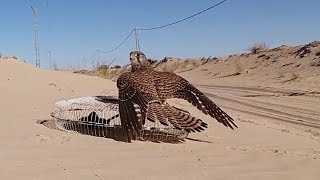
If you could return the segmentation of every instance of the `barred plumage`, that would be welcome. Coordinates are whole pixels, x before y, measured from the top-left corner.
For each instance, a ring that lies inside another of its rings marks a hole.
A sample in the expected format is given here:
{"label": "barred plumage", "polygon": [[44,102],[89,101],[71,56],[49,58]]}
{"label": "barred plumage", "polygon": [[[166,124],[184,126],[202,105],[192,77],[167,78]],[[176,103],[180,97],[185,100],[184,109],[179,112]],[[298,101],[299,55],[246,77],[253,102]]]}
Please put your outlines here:
{"label": "barred plumage", "polygon": [[[135,140],[141,136],[141,131],[146,119],[153,121],[158,121],[163,125],[172,125],[178,129],[183,129],[189,132],[201,131],[207,128],[207,124],[200,119],[195,118],[190,115],[171,107],[166,103],[166,99],[175,98],[185,99],[200,110],[205,114],[209,115],[227,127],[232,128],[237,127],[233,119],[222,110],[199,90],[183,78],[173,73],[156,71],[152,68],[145,55],[139,51],[134,51],[130,53],[130,59],[132,68],[130,72],[126,72],[119,77],[117,81],[117,85],[119,92],[119,108],[121,123],[126,132],[127,141]],[[133,107],[135,104],[139,105],[141,112],[141,119],[137,117],[137,115]]]}

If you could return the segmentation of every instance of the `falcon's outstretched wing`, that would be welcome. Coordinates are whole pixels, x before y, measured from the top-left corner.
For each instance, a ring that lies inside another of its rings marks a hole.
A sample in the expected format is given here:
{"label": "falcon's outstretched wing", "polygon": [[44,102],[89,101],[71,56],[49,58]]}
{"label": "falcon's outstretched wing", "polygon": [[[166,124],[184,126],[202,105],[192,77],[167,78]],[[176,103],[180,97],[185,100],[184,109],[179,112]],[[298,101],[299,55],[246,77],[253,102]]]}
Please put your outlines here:
{"label": "falcon's outstretched wing", "polygon": [[175,107],[165,103],[164,108],[167,111],[165,111],[168,116],[168,119],[171,124],[176,128],[179,129],[183,129],[187,131],[188,132],[196,132],[194,131],[200,132],[204,130],[204,128],[208,128],[207,124],[200,119],[197,118],[190,115],[190,113],[186,111]]}
{"label": "falcon's outstretched wing", "polygon": [[119,77],[117,81],[117,85],[119,92],[119,112],[122,126],[127,135],[128,142],[131,142],[131,140],[135,140],[141,136],[142,127],[142,123],[134,106],[134,102],[141,102],[140,108],[143,112],[146,106],[146,102],[136,89],[132,87],[128,78],[125,73]]}
{"label": "falcon's outstretched wing", "polygon": [[178,98],[186,100],[200,110],[205,114],[209,115],[214,118],[219,122],[228,127],[232,129],[237,126],[232,118],[222,110],[213,102],[205,95],[199,90],[183,78],[173,73],[165,72],[156,72],[155,76],[157,80],[156,84],[159,84],[158,88],[159,96],[164,99],[174,98]]}

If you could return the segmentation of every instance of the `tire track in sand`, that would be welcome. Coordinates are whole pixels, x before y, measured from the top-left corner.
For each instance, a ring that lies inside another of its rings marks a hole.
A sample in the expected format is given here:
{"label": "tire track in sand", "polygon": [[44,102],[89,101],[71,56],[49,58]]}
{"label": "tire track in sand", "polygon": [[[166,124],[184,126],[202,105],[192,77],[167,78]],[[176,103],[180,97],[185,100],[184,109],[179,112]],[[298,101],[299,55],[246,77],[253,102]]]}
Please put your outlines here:
{"label": "tire track in sand", "polygon": [[[247,114],[272,120],[280,121],[290,123],[307,127],[311,127],[315,128],[320,129],[320,113],[314,109],[317,109],[316,104],[320,105],[318,97],[313,98],[313,94],[302,94],[298,96],[307,96],[309,98],[300,103],[303,108],[296,107],[290,103],[283,102],[283,96],[279,96],[279,94],[285,94],[288,92],[282,91],[277,91],[254,88],[239,87],[225,86],[203,85],[197,85],[198,87],[202,87],[205,94],[216,101],[219,101],[219,104],[224,108]],[[266,94],[272,98],[272,103],[268,102],[263,99],[253,96],[249,96],[253,93],[257,93],[258,91],[262,96]],[[285,96],[291,100],[298,103],[303,100],[297,98],[296,96]],[[308,106],[304,106],[303,102],[308,104]],[[216,90],[213,95],[212,90]]]}

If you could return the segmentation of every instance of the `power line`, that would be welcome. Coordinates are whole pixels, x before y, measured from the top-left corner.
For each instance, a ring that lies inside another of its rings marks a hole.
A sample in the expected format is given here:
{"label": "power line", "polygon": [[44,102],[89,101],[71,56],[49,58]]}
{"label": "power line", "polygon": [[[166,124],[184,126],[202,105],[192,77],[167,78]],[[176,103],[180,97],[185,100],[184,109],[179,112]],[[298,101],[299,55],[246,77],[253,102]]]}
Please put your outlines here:
{"label": "power line", "polygon": [[220,5],[227,1],[228,0],[224,0],[212,6],[209,6],[211,7],[205,9],[190,16],[177,21],[175,21],[171,23],[159,26],[148,28],[137,28],[137,30],[145,31],[152,30],[160,29],[166,27],[177,24],[181,22],[185,21],[194,17],[203,13]]}
{"label": "power line", "polygon": [[105,51],[97,49],[98,52],[105,53],[110,53],[114,51],[123,45],[132,34],[135,30],[134,28],[126,37],[120,44],[113,49],[108,51]]}
{"label": "power line", "polygon": [[136,28],[132,29],[132,30],[120,44],[113,49],[108,51],[102,51],[104,50],[97,49],[98,52],[105,53],[110,53],[116,50],[122,46],[132,34],[134,32],[135,32],[136,42],[136,49],[139,50],[140,50],[140,45],[138,36],[138,32],[139,30],[144,31],[154,30],[159,29],[170,26],[177,24],[192,18],[199,15],[216,7],[226,2],[228,0],[223,0],[218,3],[211,6],[203,10],[192,15],[177,21],[175,21],[171,23],[159,26],[148,28]]}

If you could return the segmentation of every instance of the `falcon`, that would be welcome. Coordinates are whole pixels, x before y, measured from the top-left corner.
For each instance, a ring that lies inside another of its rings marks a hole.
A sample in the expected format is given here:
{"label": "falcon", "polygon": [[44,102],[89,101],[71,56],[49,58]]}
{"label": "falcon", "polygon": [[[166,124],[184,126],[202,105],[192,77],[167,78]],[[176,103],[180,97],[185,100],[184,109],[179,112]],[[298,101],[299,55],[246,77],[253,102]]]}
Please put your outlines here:
{"label": "falcon", "polygon": [[[181,109],[169,105],[166,101],[167,99],[174,98],[184,99],[190,103],[205,114],[209,115],[223,125],[232,129],[237,126],[232,118],[222,110],[204,94],[185,79],[171,72],[161,72],[154,70],[143,52],[139,51],[130,52],[131,71],[121,74],[117,81],[117,85],[119,96],[119,110],[121,122],[126,132],[126,136],[128,143],[141,137],[141,129],[146,120],[154,122],[157,121],[163,125],[167,126],[172,125],[178,129],[183,129],[189,132],[202,131],[209,126],[200,119],[192,116]],[[135,107],[137,104],[140,108],[140,113],[136,112]]]}

